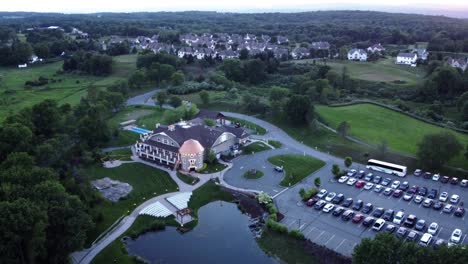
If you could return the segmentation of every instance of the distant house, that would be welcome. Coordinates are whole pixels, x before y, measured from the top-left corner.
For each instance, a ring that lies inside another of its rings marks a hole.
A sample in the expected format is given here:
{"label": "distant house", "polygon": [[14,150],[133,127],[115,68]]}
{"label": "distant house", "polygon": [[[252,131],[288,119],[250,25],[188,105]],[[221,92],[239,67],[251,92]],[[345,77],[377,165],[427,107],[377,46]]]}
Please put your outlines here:
{"label": "distant house", "polygon": [[183,47],[179,49],[177,54],[179,58],[182,58],[187,55],[187,56],[190,55],[195,56],[196,54],[196,52],[194,48],[190,47]]}
{"label": "distant house", "polygon": [[297,48],[296,48],[291,52],[291,56],[295,59],[302,59],[310,56],[310,52],[307,48],[301,47]]}
{"label": "distant house", "polygon": [[290,41],[289,40],[287,37],[281,36],[277,36],[277,44],[279,45],[286,44]]}
{"label": "distant house", "polygon": [[312,42],[310,47],[313,49],[320,50],[326,50],[330,49],[330,44],[327,42],[320,41],[318,42]]}
{"label": "distant house", "polygon": [[19,63],[18,68],[27,68],[28,66],[26,63],[24,64],[20,64]]}
{"label": "distant house", "polygon": [[239,57],[239,53],[237,51],[227,50],[223,50],[218,52],[218,57],[222,59],[222,60],[227,59],[237,58]]}
{"label": "distant house", "polygon": [[371,53],[380,53],[386,50],[385,49],[380,43],[376,44],[375,44],[367,48],[367,51]]}
{"label": "distant house", "polygon": [[351,49],[348,53],[348,60],[361,61],[367,61],[367,53],[365,50],[361,49]]}
{"label": "distant house", "polygon": [[468,67],[468,57],[466,58],[458,58],[460,59],[449,58],[447,61],[448,64],[452,67],[462,69],[460,70],[465,71]]}
{"label": "distant house", "polygon": [[409,65],[413,66],[414,67],[416,66],[416,62],[418,58],[417,54],[415,53],[400,53],[397,55],[396,64]]}
{"label": "distant house", "polygon": [[215,52],[211,49],[207,48],[200,48],[195,52],[195,57],[196,55],[197,59],[202,59],[206,57],[213,57],[215,56]]}
{"label": "distant house", "polygon": [[429,54],[426,49],[419,48],[415,49],[411,52],[417,54],[418,58],[418,59],[425,60],[423,61],[427,60],[427,58]]}
{"label": "distant house", "polygon": [[286,48],[275,48],[274,50],[273,48],[273,53],[275,58],[277,58],[281,59],[286,58],[286,60],[289,56],[289,50]]}

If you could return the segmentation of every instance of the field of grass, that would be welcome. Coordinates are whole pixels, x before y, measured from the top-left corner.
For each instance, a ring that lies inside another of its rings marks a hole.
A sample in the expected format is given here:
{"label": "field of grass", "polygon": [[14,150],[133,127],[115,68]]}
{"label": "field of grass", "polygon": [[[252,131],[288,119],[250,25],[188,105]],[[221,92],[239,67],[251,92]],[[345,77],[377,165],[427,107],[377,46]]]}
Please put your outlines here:
{"label": "field of grass", "polygon": [[309,254],[305,250],[305,242],[298,240],[287,235],[275,233],[271,231],[265,231],[262,235],[257,241],[259,245],[265,252],[281,259],[283,263],[290,263],[305,264],[318,263],[317,259],[313,255]]}
{"label": "field of grass", "polygon": [[281,142],[274,140],[269,140],[267,143],[272,146],[276,148],[281,148],[282,144]]}
{"label": "field of grass", "polygon": [[[61,70],[63,62],[61,61],[50,63],[33,65],[24,69],[20,69],[12,67],[0,67],[0,121],[4,119],[8,114],[16,112],[25,107],[28,107],[40,102],[45,99],[53,99],[57,101],[61,104],[65,103],[76,104],[86,94],[89,87],[104,88],[118,81],[125,80],[135,69],[136,55],[126,55],[122,56],[114,57],[114,71],[110,76],[100,77],[88,75],[61,73],[61,74],[56,73]],[[49,83],[43,86],[30,88],[25,88],[25,82],[36,80],[41,76],[49,79]]]}
{"label": "field of grass", "polygon": [[188,184],[193,185],[200,181],[199,180],[199,179],[195,177],[193,177],[189,175],[178,172],[177,173],[177,177],[185,183]]}
{"label": "field of grass", "polygon": [[248,155],[267,150],[270,150],[271,148],[265,144],[261,142],[255,142],[243,148],[243,154],[247,154]]}
{"label": "field of grass", "polygon": [[[381,144],[385,139],[390,149],[408,154],[415,155],[417,151],[417,145],[421,140],[424,135],[429,134],[443,132],[449,132],[455,135],[463,146],[468,145],[468,135],[459,133],[420,121],[397,112],[381,107],[369,104],[360,104],[348,106],[338,107],[316,106],[316,110],[320,115],[331,127],[335,128],[343,121],[347,121],[350,125],[350,135],[354,137],[370,144],[377,145]],[[468,161],[461,155],[451,160],[450,165],[468,169]]]}
{"label": "field of grass", "polygon": [[241,126],[252,130],[257,134],[259,135],[263,135],[266,134],[267,130],[262,127],[258,125],[245,120],[232,117],[229,117],[227,118],[233,122],[239,122]]}
{"label": "field of grass", "polygon": [[308,156],[296,155],[279,155],[268,158],[268,161],[274,165],[279,166],[283,166],[285,173],[285,177],[280,183],[281,186],[288,186],[293,185],[300,181],[312,173],[320,168],[326,164],[322,161]]}
{"label": "field of grass", "polygon": [[225,169],[227,166],[218,162],[216,162],[211,164],[209,163],[204,163],[207,165],[199,172],[202,173],[207,174],[212,173],[219,172]]}
{"label": "field of grass", "polygon": [[88,244],[94,240],[121,216],[130,212],[137,206],[147,199],[168,192],[173,192],[177,190],[177,185],[166,172],[138,163],[132,163],[128,164],[124,164],[119,167],[110,169],[97,165],[87,168],[84,173],[91,180],[100,179],[106,177],[128,183],[134,188],[127,198],[115,203],[109,201],[103,198],[102,202],[96,205],[92,209],[92,215],[100,217],[101,221],[97,222],[95,227],[88,235]]}
{"label": "field of grass", "polygon": [[[420,67],[415,68],[403,65],[396,65],[394,62],[395,58],[380,59],[376,62],[360,62],[341,60],[332,60],[326,61],[326,64],[339,73],[341,73],[343,68],[346,67],[351,78],[369,81],[382,82],[388,82],[403,81],[405,85],[414,85],[421,81],[425,76],[424,70]],[[300,60],[296,63],[305,63],[310,62],[307,60]]]}
{"label": "field of grass", "polygon": [[130,148],[125,148],[127,149],[122,149],[114,150],[110,152],[107,152],[105,155],[106,158],[110,158],[115,160],[130,161],[131,159],[132,153]]}

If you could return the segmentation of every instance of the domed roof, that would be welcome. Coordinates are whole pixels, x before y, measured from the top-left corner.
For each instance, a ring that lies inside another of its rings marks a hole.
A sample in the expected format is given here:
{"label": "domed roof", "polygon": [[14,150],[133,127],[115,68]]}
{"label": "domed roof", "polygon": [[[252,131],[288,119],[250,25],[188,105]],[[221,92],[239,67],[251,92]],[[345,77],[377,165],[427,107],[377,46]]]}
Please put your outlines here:
{"label": "domed roof", "polygon": [[204,151],[204,147],[196,140],[192,139],[189,139],[183,143],[179,150],[179,153],[184,154],[195,154],[200,153]]}

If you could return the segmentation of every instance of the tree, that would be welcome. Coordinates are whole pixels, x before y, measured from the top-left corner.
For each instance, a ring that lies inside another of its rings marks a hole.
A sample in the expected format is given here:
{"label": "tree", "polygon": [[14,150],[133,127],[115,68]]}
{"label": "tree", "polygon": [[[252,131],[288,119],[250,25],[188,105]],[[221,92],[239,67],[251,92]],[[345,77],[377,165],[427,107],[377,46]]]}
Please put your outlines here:
{"label": "tree", "polygon": [[179,97],[174,95],[169,98],[169,103],[172,107],[176,108],[180,106],[181,104],[182,106],[182,99]]}
{"label": "tree", "polygon": [[341,122],[337,128],[337,132],[343,137],[347,137],[349,133],[350,128],[351,128],[348,122],[346,121],[342,121],[344,122]]}
{"label": "tree", "polygon": [[207,91],[203,90],[199,93],[199,96],[202,102],[202,104],[207,105],[209,103],[210,99],[209,93]]}
{"label": "tree", "polygon": [[333,164],[332,169],[332,171],[331,171],[334,176],[337,177],[338,177],[341,171],[341,170],[338,164]]}
{"label": "tree", "polygon": [[283,100],[288,96],[289,92],[289,90],[285,88],[275,86],[270,89],[270,96],[269,98],[271,102],[279,102]]}
{"label": "tree", "polygon": [[297,95],[293,95],[287,102],[285,108],[285,112],[287,113],[288,117],[294,124],[299,125],[303,125],[308,124],[309,118],[310,118],[309,114],[311,113],[311,105],[310,101],[307,96]]}
{"label": "tree", "polygon": [[463,121],[468,121],[468,101],[466,101],[463,106],[461,110],[461,116],[463,117],[461,117]]}
{"label": "tree", "polygon": [[35,55],[39,57],[40,58],[47,59],[50,55],[50,51],[49,46],[45,43],[40,43],[35,45],[34,46],[34,51]]}
{"label": "tree", "polygon": [[314,184],[316,187],[320,187],[321,183],[321,181],[320,177],[316,177],[314,180]]}
{"label": "tree", "polygon": [[239,59],[225,59],[221,68],[224,72],[226,77],[230,80],[237,81],[235,82],[240,82],[244,80],[244,74],[242,69],[242,65]]}
{"label": "tree", "polygon": [[258,84],[266,79],[266,66],[264,62],[262,60],[258,59],[252,59],[254,60],[249,60],[245,62],[243,66],[244,74],[245,77],[248,82],[252,84]]}
{"label": "tree", "polygon": [[185,77],[183,73],[179,71],[178,71],[174,73],[173,73],[171,77],[171,81],[173,86],[177,86],[182,84],[185,80]]}
{"label": "tree", "polygon": [[468,159],[468,144],[466,147],[466,150],[464,154],[465,158]]}
{"label": "tree", "polygon": [[442,132],[437,134],[431,134],[425,135],[421,141],[418,145],[417,156],[421,164],[424,168],[431,169],[438,169],[440,168],[454,157],[460,154],[463,147],[454,135],[450,133],[446,132]]}
{"label": "tree", "polygon": [[211,149],[207,152],[206,156],[206,160],[209,164],[213,164],[215,163],[217,159],[216,157],[216,153]]}
{"label": "tree", "polygon": [[156,97],[157,101],[161,108],[162,108],[168,97],[168,95],[165,91],[161,91],[157,93]]}
{"label": "tree", "polygon": [[243,50],[242,48],[239,54],[239,58],[240,60],[244,60],[248,59],[249,55],[249,51],[248,50],[244,48]]}
{"label": "tree", "polygon": [[345,157],[344,161],[344,165],[348,168],[352,165],[353,162],[351,157],[347,156],[349,157]]}

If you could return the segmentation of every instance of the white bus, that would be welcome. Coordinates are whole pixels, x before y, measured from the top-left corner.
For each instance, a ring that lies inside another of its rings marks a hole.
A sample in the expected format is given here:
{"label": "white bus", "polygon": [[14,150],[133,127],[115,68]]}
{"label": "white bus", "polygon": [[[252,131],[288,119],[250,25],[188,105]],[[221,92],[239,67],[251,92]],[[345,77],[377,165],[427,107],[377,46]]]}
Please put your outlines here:
{"label": "white bus", "polygon": [[369,159],[366,168],[369,169],[390,174],[396,175],[400,177],[405,177],[407,171],[407,167],[399,165],[381,161],[372,159]]}

